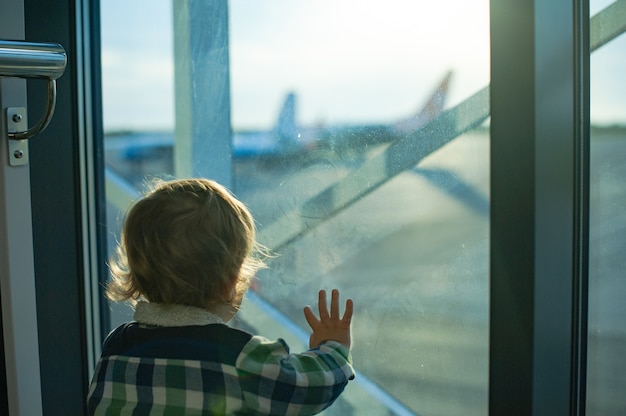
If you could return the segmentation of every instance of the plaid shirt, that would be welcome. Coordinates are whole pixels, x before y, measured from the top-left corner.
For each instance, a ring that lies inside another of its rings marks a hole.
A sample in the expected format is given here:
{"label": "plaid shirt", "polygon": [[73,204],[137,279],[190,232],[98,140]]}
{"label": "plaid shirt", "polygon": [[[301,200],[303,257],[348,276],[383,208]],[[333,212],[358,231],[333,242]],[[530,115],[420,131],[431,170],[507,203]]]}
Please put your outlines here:
{"label": "plaid shirt", "polygon": [[253,414],[306,415],[319,413],[333,403],[354,376],[349,349],[337,342],[329,341],[316,348],[300,354],[291,354],[284,340],[271,341],[221,324],[196,325],[173,327],[149,327],[133,322],[118,327],[105,340],[102,356],[97,366],[89,388],[88,407],[90,415],[244,415]]}

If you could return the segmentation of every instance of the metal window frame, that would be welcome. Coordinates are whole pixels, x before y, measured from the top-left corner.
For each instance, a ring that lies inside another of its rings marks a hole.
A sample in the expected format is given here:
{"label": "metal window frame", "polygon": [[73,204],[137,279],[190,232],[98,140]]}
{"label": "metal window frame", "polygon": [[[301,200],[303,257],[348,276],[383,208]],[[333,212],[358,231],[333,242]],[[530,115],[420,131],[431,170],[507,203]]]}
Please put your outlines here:
{"label": "metal window frame", "polygon": [[491,0],[491,241],[489,414],[584,414],[586,335],[586,300],[588,238],[589,76],[589,2],[582,0],[566,0],[523,2],[512,0]]}
{"label": "metal window frame", "polygon": [[[492,52],[491,117],[491,301],[489,410],[491,414],[584,414],[585,312],[588,204],[588,97],[589,18],[587,1],[518,2],[511,0],[491,0]],[[40,334],[40,345],[45,351],[42,356],[42,379],[44,407],[51,414],[68,411],[70,402],[82,406],[87,356],[83,331],[85,322],[79,319],[64,339],[53,339],[47,330]],[[72,70],[78,73],[60,83],[59,92],[69,98],[61,101],[47,135],[71,135],[73,139],[54,151],[59,157],[54,163],[66,178],[83,168],[74,159],[83,152],[97,158],[99,138],[94,138],[95,149],[81,148],[87,130],[97,131],[99,108],[85,109],[75,101],[86,99],[77,83],[91,84],[79,75],[86,68],[74,66]],[[42,256],[63,262],[56,252],[43,252],[51,247],[49,238],[36,241],[38,285],[39,307],[40,327],[59,314],[59,305],[68,313],[82,309],[84,300],[77,292],[69,303],[66,292],[50,298],[50,285],[59,281],[45,281],[55,270],[41,270],[47,263]],[[48,33],[56,26],[62,33],[58,35],[73,45],[81,43],[69,17],[76,17],[77,11],[68,9],[67,3],[50,2],[56,17],[63,6],[63,24],[49,20],[52,13],[42,11],[27,22],[32,37],[40,30]],[[62,192],[77,206],[85,202],[100,201],[97,193],[86,198],[83,194],[90,185],[100,186],[101,179],[80,177]],[[81,254],[61,284],[70,291],[83,290],[85,242],[77,236]],[[38,190],[51,180],[45,170],[33,167],[32,176]],[[57,382],[58,374],[51,362],[61,363],[73,381],[71,386]],[[33,165],[46,154],[49,149],[44,144],[33,146]],[[76,122],[76,113],[90,110],[96,120]],[[34,211],[34,227],[44,231],[48,220],[41,222]],[[27,11],[42,7],[42,2],[27,0]],[[79,355],[71,349],[58,347],[70,345],[78,339]],[[92,62],[97,56],[97,42],[91,39]],[[86,226],[73,224],[69,233],[75,235]],[[29,93],[28,103],[41,101],[36,92]],[[62,390],[55,400],[53,382]],[[69,160],[73,169],[61,166]]]}
{"label": "metal window frame", "polygon": [[[209,177],[217,181],[231,188],[233,179],[231,150],[230,75],[228,4],[228,0],[199,1],[183,0],[173,3],[175,90],[175,135],[174,162],[176,177]],[[207,21],[213,21],[217,24],[207,26]],[[203,154],[201,161],[194,155]]]}
{"label": "metal window frame", "polygon": [[[101,340],[100,327],[107,314],[97,313],[107,305],[100,301],[101,289],[97,277],[106,276],[105,241],[102,122],[99,73],[99,4],[86,0],[71,2],[55,0],[42,3],[36,0],[24,0],[26,40],[51,39],[63,45],[68,55],[68,68],[57,84],[57,105],[54,118],[46,130],[30,143],[30,170],[33,207],[33,240],[42,399],[43,414],[85,414],[86,398],[90,372],[99,353]],[[28,86],[28,106],[37,109],[45,99],[42,90]]]}
{"label": "metal window frame", "polygon": [[[26,83],[25,79],[7,78],[2,77],[0,81],[0,141],[0,285],[1,309],[0,316],[2,328],[1,363],[1,390],[0,413],[17,414],[41,414],[42,404],[42,389],[40,385],[40,348],[38,336],[35,288],[35,272],[33,264],[33,225],[31,220],[30,173],[27,165],[11,165],[10,160],[7,127],[8,121],[5,117],[7,107],[27,107]],[[21,0],[6,0],[0,6],[0,38],[19,40],[24,40],[24,6]],[[28,155],[28,142],[23,149]]]}

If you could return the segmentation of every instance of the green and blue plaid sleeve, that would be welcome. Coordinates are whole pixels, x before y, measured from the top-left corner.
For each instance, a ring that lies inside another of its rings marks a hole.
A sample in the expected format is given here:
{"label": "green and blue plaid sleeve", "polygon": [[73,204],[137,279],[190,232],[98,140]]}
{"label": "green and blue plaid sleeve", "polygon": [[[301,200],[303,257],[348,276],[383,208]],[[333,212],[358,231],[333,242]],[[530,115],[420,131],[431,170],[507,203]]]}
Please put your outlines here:
{"label": "green and blue plaid sleeve", "polygon": [[234,367],[218,363],[190,360],[168,359],[159,359],[119,356],[110,356],[100,360],[90,387],[88,398],[88,414],[96,416],[171,415],[201,416],[247,414],[241,413],[244,406]]}
{"label": "green and blue plaid sleeve", "polygon": [[342,392],[347,384],[354,376],[349,349],[336,341],[328,341],[316,348],[300,354],[290,354],[286,344],[283,340],[271,341],[255,335],[244,347],[237,361],[236,367],[238,372],[245,405],[251,411],[260,414],[293,415],[312,415],[320,412],[332,404]]}

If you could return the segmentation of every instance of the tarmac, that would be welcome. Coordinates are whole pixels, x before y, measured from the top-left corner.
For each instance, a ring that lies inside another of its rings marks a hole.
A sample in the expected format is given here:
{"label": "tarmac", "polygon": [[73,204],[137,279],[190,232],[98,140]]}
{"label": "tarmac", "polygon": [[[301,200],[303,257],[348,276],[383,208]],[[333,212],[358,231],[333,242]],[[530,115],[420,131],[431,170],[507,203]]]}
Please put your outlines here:
{"label": "tarmac", "polygon": [[[341,400],[323,414],[332,415],[483,415],[488,414],[489,316],[489,135],[483,128],[458,137],[417,164],[359,197],[355,202],[328,215],[306,216],[302,206],[328,188],[342,181],[386,150],[387,144],[367,146],[355,152],[339,154],[323,150],[301,159],[295,158],[279,165],[253,159],[235,162],[233,193],[248,205],[256,220],[261,239],[265,230],[280,222],[303,231],[288,244],[280,247],[254,282],[254,292],[245,300],[236,324],[271,338],[284,337],[296,352],[305,348],[307,328],[301,308],[315,304],[317,290],[336,288],[355,301],[353,358],[361,380],[349,385]],[[623,129],[592,131],[588,386],[588,414],[618,415],[626,412],[626,319],[626,290],[624,244],[626,184],[626,135]],[[144,176],[159,172],[160,163],[143,164],[142,169],[123,167],[113,154],[108,160],[138,188]],[[114,241],[122,214],[109,204],[110,246]],[[128,309],[113,306],[112,325],[130,318]],[[359,177],[359,187],[368,179]]]}

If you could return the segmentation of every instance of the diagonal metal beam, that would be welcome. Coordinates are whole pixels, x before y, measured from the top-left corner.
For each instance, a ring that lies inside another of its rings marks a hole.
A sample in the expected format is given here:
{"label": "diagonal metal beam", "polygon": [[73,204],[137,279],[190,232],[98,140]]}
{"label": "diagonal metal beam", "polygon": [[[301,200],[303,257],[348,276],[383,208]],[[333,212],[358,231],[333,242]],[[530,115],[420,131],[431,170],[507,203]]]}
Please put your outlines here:
{"label": "diagonal metal beam", "polygon": [[[261,229],[259,235],[260,242],[276,251],[296,240],[323,221],[333,216],[359,200],[402,172],[415,167],[420,161],[458,136],[481,125],[489,116],[489,90],[487,86],[455,107],[444,112],[422,128],[394,142],[383,152],[349,173],[346,177],[322,191],[276,221]],[[298,217],[300,221],[293,219]]]}
{"label": "diagonal metal beam", "polygon": [[626,0],[619,0],[608,6],[600,12],[593,16],[590,21],[590,50],[594,51],[626,31]]}

